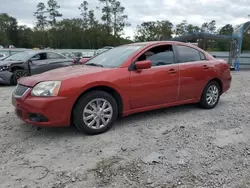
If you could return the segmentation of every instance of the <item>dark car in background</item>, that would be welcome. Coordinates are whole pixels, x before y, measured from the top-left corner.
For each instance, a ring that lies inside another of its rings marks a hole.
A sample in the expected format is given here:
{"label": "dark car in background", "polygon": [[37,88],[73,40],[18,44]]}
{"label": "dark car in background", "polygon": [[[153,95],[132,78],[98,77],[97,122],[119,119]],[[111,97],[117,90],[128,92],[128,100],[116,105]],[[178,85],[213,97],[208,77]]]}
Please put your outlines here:
{"label": "dark car in background", "polygon": [[38,50],[27,50],[29,51],[20,52],[10,56],[1,61],[0,62],[0,84],[14,85],[16,84],[18,79],[22,77],[29,76],[42,73],[50,70],[62,67],[64,67],[72,65],[72,59],[64,56],[58,53],[52,51]]}

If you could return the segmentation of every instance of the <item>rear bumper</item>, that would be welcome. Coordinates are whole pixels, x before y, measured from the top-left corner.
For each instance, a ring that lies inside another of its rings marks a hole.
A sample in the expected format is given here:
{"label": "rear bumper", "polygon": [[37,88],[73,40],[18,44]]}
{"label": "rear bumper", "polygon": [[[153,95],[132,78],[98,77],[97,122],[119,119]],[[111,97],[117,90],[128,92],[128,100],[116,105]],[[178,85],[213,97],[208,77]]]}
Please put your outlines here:
{"label": "rear bumper", "polygon": [[21,98],[16,98],[13,94],[12,97],[12,104],[15,108],[15,112],[18,117],[22,120],[30,124],[35,125],[42,127],[66,127],[70,126],[71,109],[69,103],[67,102],[67,98],[63,97],[32,97],[28,92],[27,94]]}
{"label": "rear bumper", "polygon": [[229,77],[225,79],[223,83],[223,85],[222,94],[229,90],[231,86],[232,78],[231,74],[230,76],[227,76]]}
{"label": "rear bumper", "polygon": [[8,71],[4,71],[0,72],[0,84],[4,84],[9,85],[11,84],[11,80],[13,73],[12,73]]}

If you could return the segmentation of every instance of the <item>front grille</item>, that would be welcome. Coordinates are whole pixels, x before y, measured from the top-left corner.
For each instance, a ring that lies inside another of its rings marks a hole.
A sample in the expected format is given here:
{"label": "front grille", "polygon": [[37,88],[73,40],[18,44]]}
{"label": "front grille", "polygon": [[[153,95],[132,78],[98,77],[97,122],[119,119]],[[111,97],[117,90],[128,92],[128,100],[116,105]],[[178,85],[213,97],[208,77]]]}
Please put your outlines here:
{"label": "front grille", "polygon": [[29,87],[21,85],[18,84],[15,89],[14,94],[16,97],[22,97],[29,88]]}

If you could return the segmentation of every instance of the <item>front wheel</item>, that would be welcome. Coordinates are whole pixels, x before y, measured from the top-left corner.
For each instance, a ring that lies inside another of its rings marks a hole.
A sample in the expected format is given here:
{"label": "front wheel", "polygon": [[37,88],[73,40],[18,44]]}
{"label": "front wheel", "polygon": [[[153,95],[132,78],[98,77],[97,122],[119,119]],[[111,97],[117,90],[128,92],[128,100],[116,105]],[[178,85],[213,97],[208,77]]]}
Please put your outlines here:
{"label": "front wheel", "polygon": [[74,109],[73,114],[73,121],[76,127],[81,131],[85,133],[90,135],[99,134],[107,131],[112,125],[116,119],[118,115],[118,109],[117,104],[115,100],[109,93],[102,91],[92,91],[82,96],[78,101]]}
{"label": "front wheel", "polygon": [[219,83],[215,81],[210,81],[206,86],[202,94],[200,102],[201,106],[206,109],[211,109],[215,107],[218,103],[220,98],[220,93],[221,89]]}
{"label": "front wheel", "polygon": [[19,79],[28,75],[26,70],[21,69],[17,69],[15,70],[14,70],[11,82],[13,85],[16,85],[18,81],[18,79]]}

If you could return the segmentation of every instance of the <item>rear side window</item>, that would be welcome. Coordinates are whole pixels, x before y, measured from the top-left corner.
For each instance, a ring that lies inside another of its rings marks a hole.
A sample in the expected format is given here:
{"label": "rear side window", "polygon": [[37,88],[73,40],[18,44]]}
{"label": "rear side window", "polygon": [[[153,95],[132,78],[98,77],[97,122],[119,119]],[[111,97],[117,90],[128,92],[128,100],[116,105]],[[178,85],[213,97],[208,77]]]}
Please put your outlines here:
{"label": "rear side window", "polygon": [[56,53],[52,53],[51,52],[47,53],[47,58],[50,59],[64,59],[64,57]]}
{"label": "rear side window", "polygon": [[204,60],[205,58],[204,54],[197,50],[193,48],[185,46],[177,45],[176,47],[178,51],[179,55],[179,61],[180,63],[189,62]]}

